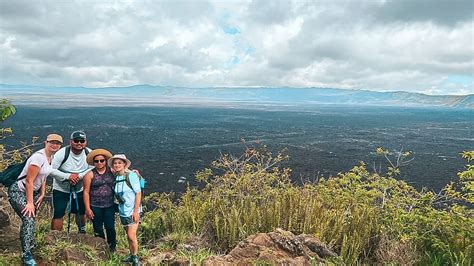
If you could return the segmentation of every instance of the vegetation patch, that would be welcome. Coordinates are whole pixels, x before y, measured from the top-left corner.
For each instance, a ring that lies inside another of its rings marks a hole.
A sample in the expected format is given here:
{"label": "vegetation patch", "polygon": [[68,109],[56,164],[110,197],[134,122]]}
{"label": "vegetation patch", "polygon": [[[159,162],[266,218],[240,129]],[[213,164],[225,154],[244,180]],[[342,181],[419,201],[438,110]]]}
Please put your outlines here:
{"label": "vegetation patch", "polygon": [[[144,199],[144,205],[148,207],[140,231],[140,256],[146,261],[177,261],[200,264],[210,256],[228,253],[241,241],[252,235],[272,232],[279,228],[295,235],[305,234],[319,239],[338,256],[329,262],[340,264],[360,264],[365,263],[437,265],[451,264],[472,266],[474,254],[474,167],[471,163],[474,159],[474,151],[464,151],[461,155],[467,162],[466,169],[458,173],[459,181],[450,183],[439,193],[423,190],[419,191],[405,182],[396,179],[403,165],[410,161],[411,153],[401,151],[395,154],[380,148],[375,151],[390,163],[385,172],[380,168],[370,172],[363,161],[347,172],[301,185],[294,185],[290,180],[291,169],[281,166],[288,158],[285,150],[274,155],[263,146],[247,147],[241,156],[224,155],[212,163],[211,167],[198,172],[195,178],[203,184],[199,187],[188,187],[185,193],[177,197],[171,194],[152,194]],[[93,263],[104,265],[120,263],[120,256],[127,254],[127,240],[121,228],[117,228],[119,254],[109,256],[105,241],[98,239],[90,242],[81,238],[92,236],[49,232],[50,211],[45,204],[39,212],[36,234],[37,246],[36,254],[46,262],[69,263]],[[9,150],[0,144],[0,171],[31,154],[30,146],[36,142],[34,137],[31,144],[25,143],[24,148]],[[20,264],[20,252],[1,251],[0,264]],[[0,107],[4,110],[0,122],[16,112],[6,101],[0,103]],[[19,224],[6,203],[2,201],[0,210],[12,220],[11,224]],[[0,139],[12,135],[12,128],[1,128]],[[265,258],[257,258],[253,263],[258,266],[273,262]],[[312,264],[319,263],[317,258],[309,256]]]}

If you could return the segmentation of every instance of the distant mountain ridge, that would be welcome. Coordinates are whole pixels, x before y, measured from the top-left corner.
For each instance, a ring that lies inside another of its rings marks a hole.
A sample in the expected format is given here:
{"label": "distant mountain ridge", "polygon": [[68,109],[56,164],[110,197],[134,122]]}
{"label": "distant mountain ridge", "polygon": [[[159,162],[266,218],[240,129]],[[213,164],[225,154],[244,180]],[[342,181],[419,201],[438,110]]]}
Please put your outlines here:
{"label": "distant mountain ridge", "polygon": [[34,106],[39,105],[57,106],[63,104],[70,106],[108,106],[121,105],[125,102],[131,103],[135,106],[144,105],[144,106],[170,104],[182,104],[193,105],[208,104],[241,106],[246,105],[316,105],[321,104],[387,106],[427,107],[442,107],[474,109],[474,94],[464,95],[430,95],[400,91],[394,92],[378,92],[366,90],[359,90],[324,88],[295,88],[285,87],[281,88],[261,87],[244,88],[238,87],[212,87],[194,88],[165,86],[137,85],[126,87],[109,87],[97,88],[75,87],[56,87],[0,84],[0,96],[11,100],[13,104]]}

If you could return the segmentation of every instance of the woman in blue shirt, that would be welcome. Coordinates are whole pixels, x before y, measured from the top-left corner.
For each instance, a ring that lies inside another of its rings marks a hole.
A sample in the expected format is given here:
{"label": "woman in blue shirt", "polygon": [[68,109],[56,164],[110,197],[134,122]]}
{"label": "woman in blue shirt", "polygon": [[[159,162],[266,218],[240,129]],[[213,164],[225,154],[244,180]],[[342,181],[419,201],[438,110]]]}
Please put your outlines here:
{"label": "woman in blue shirt", "polygon": [[129,170],[131,163],[124,154],[117,154],[108,159],[108,164],[114,171],[116,177],[115,180],[115,187],[114,189],[116,198],[119,203],[119,212],[120,220],[127,234],[128,241],[129,245],[130,255],[122,261],[133,264],[131,265],[140,265],[138,254],[138,247],[137,232],[140,220],[141,212],[142,212],[141,201],[142,194],[139,176],[135,173]]}

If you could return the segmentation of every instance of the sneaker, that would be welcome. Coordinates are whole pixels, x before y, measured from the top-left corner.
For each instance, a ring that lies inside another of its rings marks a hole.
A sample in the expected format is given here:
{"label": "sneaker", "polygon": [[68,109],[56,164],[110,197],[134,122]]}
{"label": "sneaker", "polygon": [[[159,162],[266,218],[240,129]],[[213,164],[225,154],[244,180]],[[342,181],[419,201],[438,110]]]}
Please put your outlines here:
{"label": "sneaker", "polygon": [[138,266],[142,265],[140,263],[139,257],[137,256],[132,256],[132,265],[134,266]]}
{"label": "sneaker", "polygon": [[81,227],[78,231],[79,234],[86,234],[86,230],[85,227]]}
{"label": "sneaker", "polygon": [[31,266],[36,266],[37,264],[32,255],[30,254],[26,254],[23,259],[24,265]]}
{"label": "sneaker", "polygon": [[134,256],[130,255],[126,257],[121,261],[124,263],[132,263],[133,259],[133,257]]}

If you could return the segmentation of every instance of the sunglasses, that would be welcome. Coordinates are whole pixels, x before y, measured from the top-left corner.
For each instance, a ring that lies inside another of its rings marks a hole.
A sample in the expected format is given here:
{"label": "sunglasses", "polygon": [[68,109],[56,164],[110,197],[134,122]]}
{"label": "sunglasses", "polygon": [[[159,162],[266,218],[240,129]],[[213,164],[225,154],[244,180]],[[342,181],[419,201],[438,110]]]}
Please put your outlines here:
{"label": "sunglasses", "polygon": [[82,144],[86,142],[86,140],[82,139],[74,139],[73,142],[77,144],[78,143],[82,143]]}
{"label": "sunglasses", "polygon": [[101,159],[97,160],[94,160],[94,163],[102,163],[106,161],[105,159]]}

